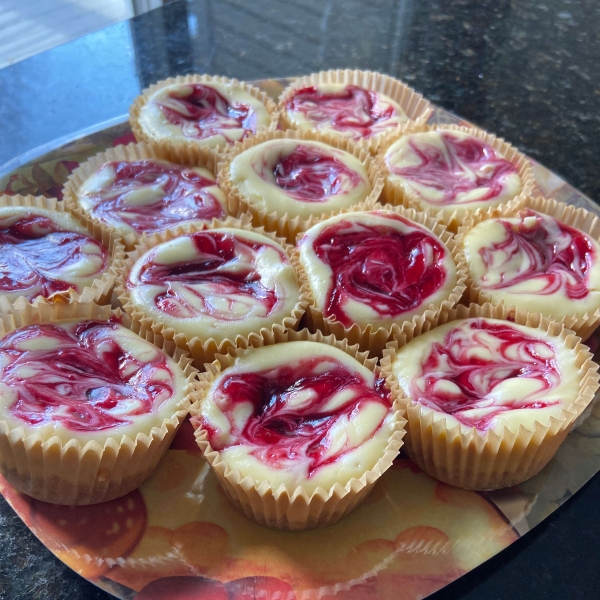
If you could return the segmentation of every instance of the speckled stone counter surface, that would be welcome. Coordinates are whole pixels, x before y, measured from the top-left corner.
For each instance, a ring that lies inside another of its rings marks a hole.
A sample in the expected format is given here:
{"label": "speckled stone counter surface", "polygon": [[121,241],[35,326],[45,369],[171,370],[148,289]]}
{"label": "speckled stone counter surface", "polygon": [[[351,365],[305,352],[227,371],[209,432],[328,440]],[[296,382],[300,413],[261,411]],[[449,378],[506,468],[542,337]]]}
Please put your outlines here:
{"label": "speckled stone counter surface", "polygon": [[[593,199],[600,199],[600,178],[597,174],[600,142],[600,5],[592,0],[494,0],[450,0],[431,2],[420,0],[256,0],[182,0],[29,59],[0,71],[0,164],[57,139],[125,114],[132,99],[145,87],[158,79],[189,72],[204,72],[246,79],[280,77],[339,67],[371,69],[386,72],[403,79],[434,102],[503,137],[556,172]],[[600,575],[597,563],[600,547],[600,476],[594,479],[535,530],[484,565],[432,596],[433,600],[468,599],[590,599],[599,597]],[[35,538],[0,497],[0,599],[49,599],[110,598],[60,563]]]}

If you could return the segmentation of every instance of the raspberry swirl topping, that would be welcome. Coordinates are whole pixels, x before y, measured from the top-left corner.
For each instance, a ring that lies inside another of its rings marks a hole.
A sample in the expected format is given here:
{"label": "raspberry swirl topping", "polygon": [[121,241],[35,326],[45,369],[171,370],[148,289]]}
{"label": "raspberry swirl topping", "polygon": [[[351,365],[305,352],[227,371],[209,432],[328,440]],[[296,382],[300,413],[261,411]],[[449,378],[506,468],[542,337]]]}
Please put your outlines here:
{"label": "raspberry swirl topping", "polygon": [[134,162],[110,162],[103,165],[83,186],[79,195],[79,202],[96,217],[109,224],[124,225],[139,234],[147,232],[158,232],[188,221],[222,218],[226,215],[220,200],[222,195],[214,178],[206,169],[189,168],[156,160],[143,160]]}
{"label": "raspberry swirl topping", "polygon": [[180,128],[185,137],[195,139],[204,139],[214,136],[221,135],[231,143],[242,138],[237,133],[232,137],[228,134],[233,130],[243,130],[243,137],[249,133],[255,133],[257,128],[257,116],[255,110],[246,104],[228,99],[214,87],[198,83],[182,85],[154,100],[169,123]]}
{"label": "raspberry swirl topping", "polygon": [[[448,250],[435,236],[396,214],[372,212],[371,221],[352,214],[324,228],[311,243],[314,252],[319,260],[330,268],[332,272],[323,310],[325,316],[333,317],[345,326],[351,326],[355,320],[349,312],[358,303],[368,306],[379,318],[394,318],[407,313],[421,306],[445,285],[448,278],[447,266],[450,259]],[[401,228],[394,227],[394,223],[401,223]]]}
{"label": "raspberry swirl topping", "polygon": [[502,228],[502,240],[483,245],[478,251],[486,270],[481,279],[481,285],[484,289],[495,290],[509,290],[513,293],[548,295],[562,293],[571,300],[581,300],[589,294],[589,277],[591,268],[598,261],[593,242],[586,234],[549,216],[537,213],[529,209],[518,219],[495,220]]}
{"label": "raspberry swirl topping", "polygon": [[508,412],[526,409],[542,409],[560,405],[561,400],[551,393],[561,384],[561,376],[556,349],[547,341],[526,333],[526,327],[518,328],[508,323],[483,319],[469,319],[452,324],[443,337],[432,341],[417,370],[418,374],[410,384],[409,392],[412,400],[435,410],[452,416],[462,424],[485,431],[494,427],[496,418]]}
{"label": "raspberry swirl topping", "polygon": [[[80,292],[105,270],[108,264],[108,253],[100,243],[90,236],[78,231],[71,231],[45,214],[27,213],[23,210],[21,215],[0,215],[0,294],[23,295],[31,300],[40,295],[46,297],[71,289]],[[69,216],[58,215],[57,219],[70,223]],[[79,225],[73,228],[83,230]]]}
{"label": "raspberry swirl topping", "polygon": [[177,318],[192,319],[205,315],[221,320],[237,321],[258,315],[267,316],[279,308],[280,298],[275,287],[265,286],[258,264],[264,251],[276,252],[279,260],[287,264],[287,258],[282,250],[276,249],[274,245],[256,242],[230,232],[211,230],[185,236],[193,246],[192,255],[180,261],[163,261],[151,253],[143,262],[137,273],[131,275],[128,284],[130,288],[139,285],[152,286],[157,290],[154,299],[155,306],[161,312]]}
{"label": "raspberry swirl topping", "polygon": [[273,180],[278,187],[297,200],[305,202],[325,202],[332,196],[347,193],[363,182],[362,177],[355,171],[339,160],[332,154],[322,150],[316,146],[298,145],[291,153],[280,157],[272,169],[272,173],[260,173],[265,181]]}
{"label": "raspberry swirl topping", "polygon": [[[95,432],[130,424],[142,415],[157,412],[163,403],[170,399],[174,392],[173,374],[163,352],[115,322],[81,321],[76,323],[31,325],[13,332],[0,341],[0,389],[3,400],[13,399],[8,409],[11,415],[33,427],[41,427],[52,422],[74,432]],[[141,344],[141,350],[136,352],[130,338],[134,338],[133,344]]]}
{"label": "raspberry swirl topping", "polygon": [[399,106],[386,96],[354,85],[331,85],[319,87],[313,86],[297,90],[286,104],[287,112],[301,116],[318,129],[331,129],[347,135],[357,140],[372,137],[388,130],[407,120],[406,116]]}
{"label": "raspberry swirl topping", "polygon": [[402,138],[388,149],[385,156],[385,161],[393,176],[399,177],[404,181],[424,200],[433,205],[442,207],[447,205],[480,203],[493,201],[506,197],[513,197],[520,192],[520,179],[515,166],[497,153],[490,145],[476,137],[457,132],[438,131],[413,134]]}
{"label": "raspberry swirl topping", "polygon": [[[208,433],[208,439],[214,449],[221,450],[237,446],[248,446],[252,456],[271,469],[284,470],[299,464],[304,465],[306,477],[311,478],[323,467],[332,465],[359,447],[379,430],[390,411],[391,401],[383,379],[368,383],[361,374],[329,355],[320,355],[316,351],[314,356],[260,371],[239,371],[222,377],[212,397],[228,426],[220,429],[211,418],[200,417],[200,424]],[[281,351],[288,347],[291,353],[293,344],[286,344]]]}

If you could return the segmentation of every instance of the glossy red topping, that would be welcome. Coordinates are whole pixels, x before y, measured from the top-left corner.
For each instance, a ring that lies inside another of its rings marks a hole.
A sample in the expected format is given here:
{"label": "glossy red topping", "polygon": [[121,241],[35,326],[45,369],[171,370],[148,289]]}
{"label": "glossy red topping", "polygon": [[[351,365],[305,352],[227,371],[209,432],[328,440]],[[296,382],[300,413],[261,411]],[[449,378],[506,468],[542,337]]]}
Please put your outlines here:
{"label": "glossy red topping", "polygon": [[[515,224],[500,219],[505,231],[504,240],[481,248],[479,253],[486,268],[500,274],[501,280],[496,284],[486,284],[484,275],[483,280],[485,289],[504,289],[532,280],[537,282],[535,294],[547,295],[556,293],[563,289],[568,297],[573,300],[583,299],[589,294],[589,272],[596,261],[596,254],[592,240],[582,232],[550,217],[528,210],[521,218],[521,223]],[[519,258],[528,267],[525,271],[515,270],[505,270],[507,263]],[[535,224],[531,224],[531,219],[524,223],[524,219],[530,217],[535,218]]]}
{"label": "glossy red topping", "polygon": [[[424,390],[413,386],[411,394],[413,400],[438,411],[451,415],[463,424],[484,431],[494,427],[494,417],[510,410],[543,408],[558,404],[558,401],[544,401],[544,395],[559,384],[561,379],[557,364],[556,352],[550,344],[526,334],[506,324],[491,323],[483,319],[470,319],[460,326],[448,332],[443,341],[434,343],[428,356],[422,365],[421,381],[425,383]],[[512,401],[495,397],[495,387],[509,379],[521,377],[538,380],[540,387],[537,392]],[[456,390],[451,392],[436,385],[441,379],[456,385]],[[489,350],[490,358],[486,358],[484,353],[475,352],[477,347]],[[486,336],[493,336],[495,343],[491,346]],[[468,414],[472,409],[478,409],[478,414]],[[541,356],[540,347],[545,350]]]}
{"label": "glossy red topping", "polygon": [[365,89],[354,85],[349,85],[341,91],[328,93],[321,92],[314,86],[298,90],[286,104],[286,110],[301,113],[318,127],[323,125],[344,132],[351,132],[355,139],[372,137],[388,127],[384,122],[400,115],[392,105],[383,106],[377,93]]}
{"label": "glossy red topping", "polygon": [[[32,426],[40,426],[54,422],[74,431],[81,432],[99,431],[132,422],[134,416],[155,412],[163,402],[171,398],[174,392],[171,381],[156,376],[158,370],[171,374],[164,352],[156,349],[156,358],[144,364],[129,354],[110,334],[122,326],[114,322],[87,321],[77,324],[71,332],[54,324],[32,325],[15,331],[0,341],[1,381],[18,395],[10,410],[13,415]],[[57,343],[54,348],[30,349],[35,339],[45,342],[49,339]]]}
{"label": "glossy red topping", "polygon": [[391,173],[433,189],[443,194],[441,199],[426,198],[428,202],[443,205],[450,204],[456,201],[459,194],[466,194],[480,188],[489,188],[485,194],[471,201],[480,202],[492,200],[504,191],[506,177],[517,173],[515,166],[497,154],[493,148],[476,137],[460,138],[448,132],[438,132],[444,146],[443,150],[432,144],[425,143],[413,137],[409,141],[410,147],[420,160],[418,165],[406,167],[396,167],[387,160]]}
{"label": "glossy red topping", "polygon": [[358,173],[330,154],[309,146],[299,145],[292,153],[280,159],[273,169],[276,184],[288,194],[298,200],[308,202],[325,202],[332,196],[344,193],[360,185],[362,179]]}
{"label": "glossy red topping", "polygon": [[157,102],[165,117],[172,124],[181,127],[184,136],[198,139],[202,139],[218,135],[222,135],[230,141],[227,136],[227,130],[236,129],[243,129],[248,133],[256,133],[257,123],[257,116],[255,111],[250,107],[244,104],[232,103],[215,89],[210,86],[196,83],[184,85],[191,90],[188,95],[182,96],[180,90],[170,92],[168,101],[163,100]]}
{"label": "glossy red topping", "polygon": [[102,267],[98,272],[103,270],[107,262],[107,253],[100,243],[89,236],[74,232],[64,230],[56,223],[45,216],[35,214],[23,217],[9,226],[4,226],[0,223],[0,292],[21,292],[31,300],[39,295],[48,297],[57,292],[67,291],[72,288],[81,291],[77,286],[61,279],[60,276],[86,257],[90,252],[84,252],[84,248],[94,244],[98,249],[98,255],[102,261]]}
{"label": "glossy red topping", "polygon": [[[183,221],[206,220],[225,217],[225,212],[221,204],[206,188],[217,186],[216,181],[204,177],[192,169],[172,164],[144,160],[136,162],[108,162],[102,169],[114,169],[114,182],[97,193],[86,195],[95,205],[91,212],[97,217],[105,221],[119,219],[139,233],[161,231],[177,225]],[[127,197],[130,193],[141,191],[149,187],[162,188],[164,194],[150,204],[129,203]]]}
{"label": "glossy red topping", "polygon": [[[230,422],[236,440],[232,445],[249,444],[256,447],[251,453],[262,462],[273,468],[281,469],[286,467],[286,463],[305,457],[309,459],[309,476],[322,466],[332,463],[356,447],[347,444],[336,453],[328,453],[332,442],[328,433],[340,420],[356,418],[368,403],[377,402],[389,408],[392,403],[383,379],[377,380],[375,387],[368,385],[361,376],[329,356],[316,356],[296,362],[293,366],[281,366],[268,371],[234,374],[223,378],[214,395],[218,400],[220,409]],[[240,429],[236,424],[235,414],[238,407],[246,402],[254,406],[252,414]],[[210,444],[218,451],[226,447],[218,444],[218,433],[207,422],[202,422],[202,427],[208,431]],[[333,410],[327,408],[327,402],[339,393],[348,393],[350,399]],[[293,398],[309,396],[311,401],[293,404]]]}
{"label": "glossy red topping", "polygon": [[[349,327],[353,322],[344,309],[347,302],[351,300],[368,305],[382,317],[396,317],[417,308],[445,284],[447,275],[444,262],[448,252],[439,240],[420,228],[404,233],[395,228],[376,224],[370,225],[350,220],[338,222],[324,229],[311,244],[318,258],[332,269],[332,277],[324,309],[325,316],[330,316]],[[416,227],[398,215],[385,215],[412,227]]]}
{"label": "glossy red topping", "polygon": [[[158,309],[175,317],[188,318],[207,314],[216,318],[232,320],[234,313],[210,302],[216,295],[221,298],[234,297],[237,303],[246,295],[252,305],[258,300],[266,309],[268,315],[272,312],[278,301],[276,291],[265,287],[261,282],[261,276],[255,267],[253,259],[255,254],[267,246],[263,244],[238,237],[231,234],[214,231],[205,231],[188,236],[196,247],[198,254],[194,260],[168,264],[145,263],[140,272],[139,281],[146,284],[168,286],[167,291],[156,295],[155,302]],[[194,297],[203,309],[198,311],[173,284],[180,283],[186,294]],[[203,295],[200,284],[208,285],[207,295]],[[285,255],[281,253],[282,260],[287,261]]]}

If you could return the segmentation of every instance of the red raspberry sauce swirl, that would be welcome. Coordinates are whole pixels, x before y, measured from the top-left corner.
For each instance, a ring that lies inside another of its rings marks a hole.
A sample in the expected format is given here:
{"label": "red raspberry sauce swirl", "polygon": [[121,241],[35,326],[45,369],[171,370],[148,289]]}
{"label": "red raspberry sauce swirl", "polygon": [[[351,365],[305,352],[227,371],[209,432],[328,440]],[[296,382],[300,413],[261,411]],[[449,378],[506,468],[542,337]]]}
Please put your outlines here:
{"label": "red raspberry sauce swirl", "polygon": [[[485,275],[483,281],[483,288],[497,290],[509,288],[527,281],[543,282],[543,287],[536,290],[534,294],[547,295],[558,293],[562,288],[570,300],[584,299],[589,294],[589,273],[597,258],[592,240],[582,232],[550,217],[528,210],[521,218],[521,222],[516,225],[507,221],[499,221],[505,229],[504,241],[483,247],[478,251],[486,268],[500,274],[502,281],[493,285],[485,283]],[[511,273],[503,270],[508,262],[520,257],[527,262],[529,268],[522,272]],[[527,217],[536,217],[535,225],[526,225],[522,220]],[[499,260],[503,256],[505,260]]]}
{"label": "red raspberry sauce swirl", "polygon": [[381,107],[377,93],[365,89],[354,85],[348,85],[343,91],[332,93],[321,92],[314,86],[298,90],[286,104],[286,109],[291,112],[300,112],[310,121],[319,125],[325,125],[339,131],[352,133],[353,139],[368,138],[388,128],[386,121],[398,116],[397,112],[393,106]]}
{"label": "red raspberry sauce swirl", "polygon": [[234,129],[244,129],[246,133],[255,133],[257,126],[257,115],[253,109],[243,104],[232,104],[214,88],[201,84],[186,84],[192,91],[186,96],[181,96],[176,92],[170,92],[168,101],[162,100],[157,103],[169,123],[181,127],[183,135],[190,138],[203,139],[221,134],[230,142],[234,142],[227,137],[227,130]]}
{"label": "red raspberry sauce swirl", "polygon": [[306,202],[325,202],[332,196],[345,193],[359,185],[362,181],[360,175],[341,161],[327,153],[316,149],[300,145],[290,154],[280,159],[274,167],[273,172],[276,184],[290,196],[298,200]]}
{"label": "red raspberry sauce swirl", "polygon": [[[459,194],[466,194],[480,188],[489,188],[486,193],[470,202],[483,202],[492,200],[502,193],[505,185],[504,181],[509,176],[518,172],[515,166],[497,154],[493,148],[478,138],[472,137],[462,140],[448,132],[439,132],[444,145],[444,151],[435,146],[411,139],[408,144],[420,160],[420,164],[401,168],[393,165],[386,159],[390,171],[394,174],[435,190],[443,194],[441,199],[426,198],[428,203],[445,205],[455,203]],[[484,173],[480,169],[484,166],[488,168]]]}
{"label": "red raspberry sauce swirl", "polygon": [[[82,432],[100,431],[132,422],[135,416],[153,412],[174,393],[171,382],[154,376],[160,370],[171,374],[164,353],[157,348],[155,360],[142,364],[125,351],[110,335],[120,326],[115,322],[86,321],[76,325],[72,333],[54,324],[31,325],[15,331],[0,341],[0,358],[2,383],[17,392],[17,400],[10,408],[12,415],[32,426],[40,426],[55,422],[73,431]],[[55,340],[60,345],[51,349],[27,350],[34,339]],[[21,377],[23,370],[35,373],[32,377]]]}
{"label": "red raspberry sauce swirl", "polygon": [[[451,415],[463,424],[484,431],[493,427],[495,417],[509,410],[545,408],[559,403],[543,401],[544,394],[557,386],[561,379],[556,360],[556,352],[550,344],[525,334],[509,325],[490,323],[483,319],[471,319],[448,332],[443,341],[434,343],[427,358],[423,363],[420,380],[424,382],[424,390],[412,385],[411,396],[413,400],[437,411]],[[541,390],[518,400],[498,404],[494,397],[494,388],[506,380],[521,377],[539,380]],[[460,390],[455,393],[436,389],[436,384],[441,380],[452,382]],[[473,356],[473,349],[478,346],[489,350],[493,358],[489,360],[480,356]],[[535,348],[541,345],[548,349],[550,357],[541,357]],[[472,409],[485,409],[484,417],[466,414]],[[498,347],[490,346],[485,334],[494,336]]]}
{"label": "red raspberry sauce swirl", "polygon": [[[206,220],[225,217],[225,212],[216,198],[204,188],[218,186],[216,181],[207,179],[191,169],[176,165],[159,163],[148,160],[134,162],[108,162],[103,168],[113,168],[115,175],[114,182],[98,193],[87,196],[95,205],[92,211],[93,215],[104,221],[119,219],[139,233],[161,231],[177,225],[183,221]],[[159,200],[151,204],[128,204],[125,196],[133,191],[142,190],[151,186],[160,186],[164,191],[164,196]]]}
{"label": "red raspberry sauce swirl", "polygon": [[[325,229],[311,244],[318,258],[332,269],[332,276],[324,311],[325,317],[333,317],[348,328],[353,322],[344,310],[345,305],[350,299],[368,305],[382,317],[395,317],[419,307],[430,296],[442,287],[447,277],[444,261],[448,251],[434,236],[420,229],[404,233],[392,227],[347,221],[341,221]],[[415,227],[400,216],[387,216],[402,222],[411,227]]]}
{"label": "red raspberry sauce swirl", "polygon": [[[375,402],[391,408],[391,399],[383,379],[378,379],[373,387],[369,386],[360,375],[328,356],[316,356],[298,362],[292,366],[281,366],[268,371],[233,374],[223,379],[215,392],[215,398],[219,398],[219,407],[231,423],[232,435],[237,439],[232,445],[250,445],[256,447],[251,453],[263,463],[275,469],[285,468],[286,463],[305,457],[309,459],[309,477],[321,467],[332,463],[356,448],[347,444],[336,453],[327,454],[332,442],[328,435],[330,430],[339,420],[356,418],[368,403]],[[255,408],[241,430],[236,424],[235,415],[236,408],[245,403],[249,403]],[[330,399],[341,392],[352,392],[351,399],[334,410],[324,408]],[[200,425],[207,430],[209,441],[215,450],[225,449],[217,441],[218,433],[202,420]],[[311,393],[311,402],[293,406],[289,405],[288,398]],[[323,363],[329,367],[323,373]],[[376,429],[382,426],[383,419]]]}
{"label": "red raspberry sauce swirl", "polygon": [[[216,318],[231,320],[235,318],[234,313],[221,310],[215,306],[193,285],[208,284],[213,295],[223,296],[248,297],[254,303],[257,299],[266,309],[268,315],[272,312],[279,300],[275,290],[267,288],[261,283],[261,275],[255,270],[252,258],[265,244],[250,241],[226,233],[208,231],[189,235],[199,253],[196,260],[165,265],[149,262],[144,265],[140,273],[139,282],[153,285],[168,286],[167,291],[157,295],[155,299],[156,308],[168,314],[180,318],[191,318],[207,314]],[[201,312],[197,310],[175,289],[170,286],[174,283],[183,284],[187,293],[198,298],[203,308]],[[246,260],[241,261],[242,254],[246,255]],[[282,252],[282,260],[288,260]]]}
{"label": "red raspberry sauce swirl", "polygon": [[107,261],[107,253],[100,243],[88,236],[78,233],[64,230],[56,223],[43,215],[31,215],[22,218],[10,226],[0,230],[0,292],[21,292],[31,300],[40,295],[48,297],[55,293],[66,291],[73,288],[80,292],[77,286],[60,279],[60,273],[68,270],[76,263],[85,258],[83,248],[92,244],[99,248],[102,259],[102,271]]}

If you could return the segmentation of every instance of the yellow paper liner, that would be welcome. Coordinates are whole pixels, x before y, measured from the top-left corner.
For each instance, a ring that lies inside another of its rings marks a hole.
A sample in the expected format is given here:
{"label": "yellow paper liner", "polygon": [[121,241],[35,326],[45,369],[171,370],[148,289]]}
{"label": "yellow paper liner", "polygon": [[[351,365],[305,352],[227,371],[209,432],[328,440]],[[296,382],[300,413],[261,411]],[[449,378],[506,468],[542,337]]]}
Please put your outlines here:
{"label": "yellow paper liner", "polygon": [[416,124],[408,123],[400,128],[396,134],[388,134],[382,142],[377,156],[377,160],[386,179],[381,200],[393,204],[401,204],[440,218],[448,226],[451,231],[456,231],[463,221],[471,215],[486,211],[488,207],[481,207],[474,210],[464,207],[458,207],[451,213],[445,213],[444,207],[437,208],[426,203],[413,190],[397,181],[393,181],[389,178],[391,174],[385,162],[385,154],[390,146],[406,135],[431,131],[452,131],[461,132],[477,138],[488,144],[500,155],[515,166],[522,183],[522,190],[517,196],[501,205],[509,205],[515,209],[523,204],[526,198],[530,196],[535,190],[535,182],[533,168],[528,158],[502,139],[479,128],[444,124],[427,125],[422,123]]}
{"label": "yellow paper liner", "polygon": [[115,161],[140,161],[150,159],[159,159],[190,167],[203,167],[210,171],[216,179],[218,156],[215,151],[205,147],[197,146],[183,146],[174,148],[141,142],[127,145],[120,145],[97,154],[81,165],[70,175],[63,190],[64,201],[69,209],[80,217],[100,224],[104,227],[113,231],[114,235],[122,238],[125,245],[129,250],[133,249],[138,242],[141,236],[133,232],[125,235],[109,224],[95,217],[83,208],[78,201],[79,191],[86,180],[90,177],[104,164]]}
{"label": "yellow paper liner", "polygon": [[[267,335],[278,329],[294,329],[298,327],[308,305],[308,282],[299,272],[297,261],[292,248],[274,234],[252,226],[247,218],[239,220],[230,217],[224,220],[215,220],[203,226],[189,224],[175,229],[148,236],[143,236],[135,250],[127,255],[117,266],[120,274],[115,285],[115,294],[123,306],[124,311],[136,322],[155,332],[168,340],[173,340],[177,346],[189,352],[197,368],[201,370],[204,363],[212,362],[216,354],[226,354],[230,348],[255,346]],[[264,236],[280,245],[288,258],[298,277],[299,291],[299,298],[291,313],[275,323],[269,328],[263,328],[246,336],[240,334],[233,339],[216,340],[209,338],[190,337],[149,317],[130,302],[126,283],[134,263],[146,252],[157,245],[186,234],[205,230],[227,227],[256,233]]]}
{"label": "yellow paper liner", "polygon": [[[192,138],[188,140],[173,140],[165,137],[155,138],[147,134],[139,124],[139,118],[142,110],[152,95],[162,88],[175,84],[214,83],[237,86],[261,102],[265,106],[270,118],[269,126],[258,128],[257,133],[264,131],[273,131],[277,128],[279,121],[279,113],[276,105],[272,99],[262,90],[245,82],[220,76],[198,75],[186,75],[162,80],[143,90],[142,94],[136,98],[130,108],[129,117],[129,122],[137,142],[145,141],[159,146],[172,153],[185,153],[184,147],[192,147],[205,145],[202,140],[196,140]],[[228,146],[226,142],[212,149],[218,152],[226,151]],[[251,133],[248,137],[252,137]]]}
{"label": "yellow paper liner", "polygon": [[[577,419],[593,399],[599,383],[598,369],[588,348],[569,330],[561,323],[524,311],[509,312],[504,306],[482,305],[459,306],[449,311],[443,311],[434,319],[417,324],[407,323],[388,345],[381,363],[382,374],[386,377],[394,399],[406,409],[408,422],[405,449],[409,457],[430,476],[457,487],[474,490],[490,490],[517,485],[537,474],[551,459]],[[406,396],[393,373],[392,366],[397,350],[422,333],[454,320],[477,317],[504,319],[510,316],[514,323],[535,328],[562,343],[575,354],[580,377],[579,393],[575,402],[564,409],[558,417],[551,417],[548,426],[535,421],[531,429],[521,424],[516,434],[507,427],[500,433],[490,430],[483,432],[458,424],[452,424],[442,413],[423,407]]]}
{"label": "yellow paper liner", "polygon": [[[339,339],[346,339],[351,344],[358,344],[361,351],[368,351],[374,356],[381,357],[383,351],[395,332],[399,331],[404,321],[400,320],[389,327],[376,327],[372,325],[362,326],[354,323],[349,329],[333,317],[325,317],[322,309],[315,306],[315,300],[311,285],[299,258],[299,250],[295,249],[298,260],[299,269],[308,282],[309,302],[307,317],[307,324],[311,331],[319,330],[326,334],[333,334]],[[466,289],[467,272],[464,255],[460,246],[442,222],[421,212],[399,206],[387,205],[383,208],[374,210],[387,210],[399,215],[414,223],[425,227],[435,236],[446,245],[452,256],[456,269],[457,280],[454,286],[446,298],[439,302],[424,305],[421,312],[411,318],[408,322],[414,322],[431,319],[442,310],[450,310],[460,301]],[[353,209],[344,210],[342,214],[351,214],[357,212],[365,212],[373,209],[363,207],[359,210]]]}
{"label": "yellow paper liner", "polygon": [[[32,303],[45,302],[66,302],[74,300],[79,300],[83,302],[95,302],[99,304],[105,304],[110,302],[112,292],[116,275],[115,264],[123,258],[125,249],[119,236],[114,235],[112,231],[101,223],[92,221],[67,208],[65,204],[57,199],[38,196],[2,195],[0,199],[0,208],[7,207],[30,207],[36,209],[41,209],[69,215],[83,227],[87,229],[88,233],[107,250],[109,262],[107,269],[94,280],[91,285],[86,287],[79,293],[72,288],[67,291],[54,294],[48,299],[39,295]],[[12,306],[22,308],[30,302],[25,296],[18,297],[12,301],[7,295],[0,294],[0,310],[7,310]]]}
{"label": "yellow paper liner", "polygon": [[[386,95],[393,100],[401,107],[408,117],[408,123],[426,123],[433,112],[433,108],[428,100],[407,85],[396,79],[378,72],[345,69],[324,71],[297,78],[280,95],[278,105],[281,117],[281,123],[284,128],[316,130],[307,126],[300,127],[290,117],[285,106],[297,90],[321,84],[333,84],[354,85]],[[371,153],[376,155],[382,141],[386,134],[380,134],[368,139],[354,141],[359,147]]]}
{"label": "yellow paper liner", "polygon": [[[470,216],[458,230],[457,240],[461,246],[465,235],[475,226],[485,220],[495,218],[514,218],[519,216],[520,209],[528,208],[555,218],[560,221],[585,233],[600,244],[600,220],[597,216],[583,208],[577,208],[571,205],[540,197],[530,197],[525,199],[524,205],[515,209],[509,206],[492,208]],[[560,322],[567,328],[574,331],[585,341],[600,326],[600,306],[594,312],[579,312],[561,318],[545,312],[540,314]],[[493,298],[493,294],[477,285],[473,280],[465,256],[465,264],[468,276],[466,281],[467,289],[465,296],[467,302],[473,302],[479,304],[490,303],[494,305],[502,304],[510,311],[514,311],[519,308],[517,303],[502,302]]]}
{"label": "yellow paper liner", "polygon": [[371,193],[359,203],[376,206],[382,191],[384,183],[383,175],[378,165],[367,151],[360,149],[356,144],[349,140],[322,133],[304,130],[287,130],[259,134],[236,143],[223,158],[219,165],[219,182],[226,196],[230,213],[235,215],[247,213],[251,215],[254,226],[263,226],[267,231],[271,231],[284,238],[290,243],[294,243],[297,235],[306,230],[322,219],[338,214],[343,211],[336,210],[323,213],[304,218],[299,216],[291,217],[286,213],[268,212],[241,193],[231,179],[230,172],[230,166],[233,160],[243,152],[266,141],[282,139],[291,139],[321,142],[351,154],[361,162],[365,168],[372,188]]}
{"label": "yellow paper liner", "polygon": [[27,426],[13,427],[6,421],[0,420],[0,471],[7,481],[21,492],[45,502],[70,505],[91,504],[108,501],[126,494],[140,486],[152,473],[169,446],[179,426],[186,416],[197,386],[196,372],[185,353],[147,328],[131,321],[125,314],[91,302],[82,303],[75,301],[68,304],[46,303],[35,306],[29,305],[20,310],[14,308],[0,315],[0,338],[26,325],[72,319],[108,320],[113,315],[121,319],[122,324],[161,349],[178,363],[187,378],[186,396],[172,416],[164,421],[162,427],[154,427],[148,432],[141,432],[134,438],[117,434],[102,445],[93,440],[83,445],[75,438],[65,444],[57,435],[47,439]]}
{"label": "yellow paper liner", "polygon": [[[278,529],[299,530],[321,527],[332,524],[356,508],[371,490],[378,479],[392,464],[400,449],[405,431],[404,411],[397,402],[393,402],[394,420],[391,435],[384,453],[372,470],[366,472],[359,478],[353,478],[344,485],[337,483],[329,490],[319,487],[309,496],[301,485],[291,491],[283,485],[275,489],[266,481],[260,482],[249,476],[242,478],[239,470],[231,468],[210,445],[206,431],[200,428],[194,417],[199,415],[200,407],[212,384],[222,371],[233,364],[236,358],[251,350],[230,349],[228,355],[217,355],[215,362],[206,365],[206,372],[199,375],[199,391],[190,412],[197,442],[231,502],[248,517],[266,526]],[[306,329],[299,331],[276,329],[254,347],[297,341],[312,341],[333,346],[343,351],[374,372],[377,360],[368,358],[367,353],[361,353],[356,345],[350,346],[346,340],[340,341],[331,336],[323,336],[320,332],[313,334]]]}

